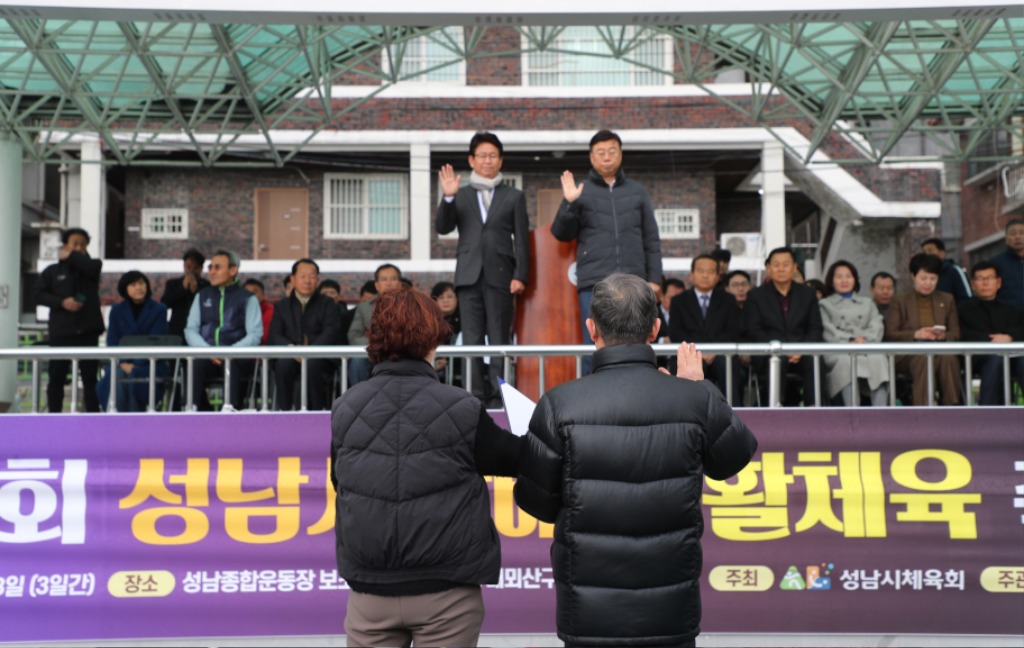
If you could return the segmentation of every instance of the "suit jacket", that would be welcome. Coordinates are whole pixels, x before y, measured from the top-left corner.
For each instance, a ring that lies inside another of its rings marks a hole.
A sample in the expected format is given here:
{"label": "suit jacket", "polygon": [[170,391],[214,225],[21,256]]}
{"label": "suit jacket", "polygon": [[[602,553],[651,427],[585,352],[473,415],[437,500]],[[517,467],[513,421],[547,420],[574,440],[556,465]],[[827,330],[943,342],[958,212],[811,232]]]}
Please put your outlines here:
{"label": "suit jacket", "polygon": [[752,342],[765,342],[775,340],[786,342],[821,342],[823,338],[823,325],[817,300],[815,290],[804,285],[793,282],[790,289],[791,299],[788,319],[784,319],[778,299],[778,292],[772,284],[768,283],[751,290],[748,295],[744,312],[746,316],[747,336]]}
{"label": "suit jacket", "polygon": [[672,298],[670,307],[669,330],[669,337],[674,342],[734,343],[740,340],[740,313],[734,296],[717,287],[711,293],[706,319],[702,314],[696,291],[692,288]]}
{"label": "suit jacket", "polygon": [[459,233],[456,270],[454,283],[458,287],[475,285],[482,273],[486,284],[490,287],[507,291],[512,279],[528,283],[529,261],[529,225],[524,194],[517,189],[500,184],[495,189],[485,224],[482,220],[477,191],[469,186],[461,188],[452,202],[441,199],[436,216],[436,228],[439,234],[446,234],[457,228]]}
{"label": "suit jacket", "polygon": [[[885,341],[909,342],[914,341],[914,332],[921,328],[916,299],[916,293],[912,291],[894,297],[887,312],[885,319]],[[955,341],[960,339],[961,335],[958,316],[954,298],[951,294],[939,291],[932,292],[933,316],[936,324],[946,325],[946,341]]]}

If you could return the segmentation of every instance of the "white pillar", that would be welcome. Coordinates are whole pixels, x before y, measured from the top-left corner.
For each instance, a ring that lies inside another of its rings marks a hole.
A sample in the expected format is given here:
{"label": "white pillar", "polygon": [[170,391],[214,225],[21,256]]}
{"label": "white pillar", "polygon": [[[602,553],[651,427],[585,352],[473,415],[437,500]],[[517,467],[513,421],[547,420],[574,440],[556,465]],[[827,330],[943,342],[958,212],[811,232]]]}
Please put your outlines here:
{"label": "white pillar", "polygon": [[434,210],[431,201],[431,187],[432,175],[430,167],[430,145],[417,143],[410,146],[410,208],[409,212],[410,222],[410,259],[416,261],[429,260],[431,255],[432,215]]}
{"label": "white pillar", "polygon": [[[22,210],[21,206],[22,164],[22,147],[14,137],[7,133],[0,133],[0,348],[13,348],[17,346],[20,310],[21,244]],[[14,401],[17,378],[15,361],[1,361],[0,366],[0,412],[6,411]]]}
{"label": "white pillar", "polygon": [[97,141],[83,142],[81,149],[80,197],[79,226],[88,231],[91,239],[88,251],[93,258],[105,258],[105,227],[106,223],[105,212],[106,204],[105,169],[102,163],[103,157],[101,143]]}
{"label": "white pillar", "polygon": [[774,141],[763,144],[761,164],[762,188],[762,215],[761,230],[764,242],[765,254],[773,249],[786,245],[785,181],[784,168],[784,153],[782,144]]}

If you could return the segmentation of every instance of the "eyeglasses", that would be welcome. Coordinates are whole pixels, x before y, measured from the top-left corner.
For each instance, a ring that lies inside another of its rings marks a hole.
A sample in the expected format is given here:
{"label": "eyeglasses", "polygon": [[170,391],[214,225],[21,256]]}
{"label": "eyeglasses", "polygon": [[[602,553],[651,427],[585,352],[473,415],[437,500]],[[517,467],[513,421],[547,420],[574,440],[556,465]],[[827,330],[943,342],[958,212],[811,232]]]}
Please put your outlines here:
{"label": "eyeglasses", "polygon": [[474,154],[474,157],[481,160],[495,160],[500,158],[500,155],[495,153],[488,153],[484,154]]}

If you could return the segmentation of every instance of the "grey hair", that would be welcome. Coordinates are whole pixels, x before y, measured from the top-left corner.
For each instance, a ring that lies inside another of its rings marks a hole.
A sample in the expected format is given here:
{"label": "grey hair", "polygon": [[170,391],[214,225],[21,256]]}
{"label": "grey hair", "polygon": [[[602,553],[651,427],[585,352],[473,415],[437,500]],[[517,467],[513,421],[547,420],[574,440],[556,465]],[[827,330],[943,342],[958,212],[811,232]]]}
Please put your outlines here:
{"label": "grey hair", "polygon": [[214,252],[211,258],[217,256],[226,256],[229,260],[229,267],[240,267],[240,260],[238,256],[235,252],[227,250],[221,249]]}
{"label": "grey hair", "polygon": [[647,343],[658,315],[657,302],[654,292],[644,280],[634,275],[619,273],[614,273],[594,286],[589,316],[593,319],[598,331],[608,345]]}

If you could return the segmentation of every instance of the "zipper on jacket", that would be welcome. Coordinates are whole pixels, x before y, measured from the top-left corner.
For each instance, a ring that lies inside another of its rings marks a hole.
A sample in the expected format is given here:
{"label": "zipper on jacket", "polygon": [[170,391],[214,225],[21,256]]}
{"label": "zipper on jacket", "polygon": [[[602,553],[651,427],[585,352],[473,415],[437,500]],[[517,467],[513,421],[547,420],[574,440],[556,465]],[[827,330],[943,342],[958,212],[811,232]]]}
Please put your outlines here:
{"label": "zipper on jacket", "polygon": [[609,193],[611,197],[612,214],[613,218],[615,241],[615,252],[616,272],[618,272],[621,267],[619,230],[617,218],[617,213],[613,195],[614,185],[609,185]]}
{"label": "zipper on jacket", "polygon": [[219,339],[219,335],[224,323],[225,288],[220,286],[219,320],[219,324],[214,332],[215,342],[215,346],[220,346]]}

